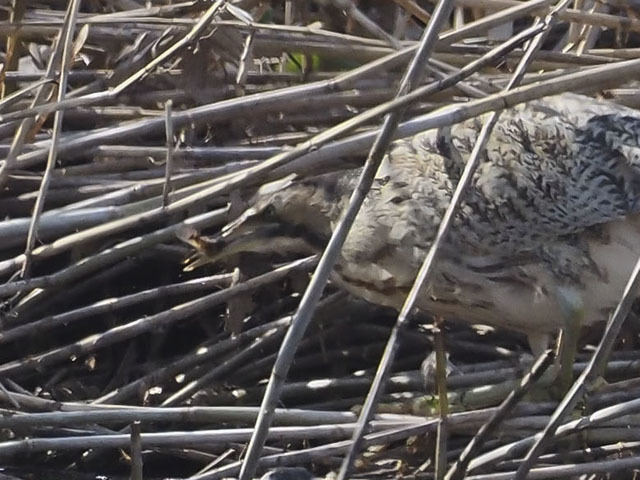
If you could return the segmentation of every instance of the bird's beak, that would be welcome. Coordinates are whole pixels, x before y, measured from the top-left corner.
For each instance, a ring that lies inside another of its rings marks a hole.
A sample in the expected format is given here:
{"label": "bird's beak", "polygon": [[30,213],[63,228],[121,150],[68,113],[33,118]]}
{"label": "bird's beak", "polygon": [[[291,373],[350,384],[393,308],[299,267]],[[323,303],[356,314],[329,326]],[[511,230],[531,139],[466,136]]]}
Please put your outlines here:
{"label": "bird's beak", "polygon": [[254,216],[246,212],[237,219],[226,225],[221,232],[212,236],[204,236],[195,230],[187,227],[177,233],[178,238],[194,247],[197,251],[185,261],[184,271],[191,271],[208,263],[216,263],[224,260],[236,254],[244,252],[258,252],[265,251],[265,244],[268,244],[268,239],[274,235],[278,228],[278,224],[258,224],[252,220]]}
{"label": "bird's beak", "polygon": [[249,252],[285,256],[316,253],[316,250],[303,235],[299,235],[299,230],[280,222],[266,222],[259,216],[257,211],[250,208],[239,217],[225,226],[220,233],[209,237],[201,235],[193,229],[186,228],[178,232],[178,237],[185,242],[193,246],[196,250],[195,254],[185,261],[184,271],[191,271],[205,264],[223,261],[238,253]]}

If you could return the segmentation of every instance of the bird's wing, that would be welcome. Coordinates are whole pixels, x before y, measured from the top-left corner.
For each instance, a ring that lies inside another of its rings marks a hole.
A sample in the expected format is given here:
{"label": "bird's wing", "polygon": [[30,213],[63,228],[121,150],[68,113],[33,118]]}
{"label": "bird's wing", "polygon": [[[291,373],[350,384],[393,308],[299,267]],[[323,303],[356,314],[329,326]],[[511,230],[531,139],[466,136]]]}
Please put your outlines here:
{"label": "bird's wing", "polygon": [[[635,211],[640,193],[640,168],[635,154],[640,151],[640,112],[608,102],[573,94],[564,94],[527,103],[503,112],[485,149],[473,183],[458,214],[452,238],[454,245],[478,251],[512,254],[533,249],[559,237],[577,233],[589,227],[619,218]],[[482,117],[454,125],[449,132],[431,131],[398,142],[390,152],[387,168],[380,169],[386,176],[388,193],[381,196],[389,201],[401,191],[407,192],[407,231],[415,230],[415,237],[409,241],[423,243],[432,241],[441,216],[449,202],[463,166],[473,148],[482,125]],[[387,228],[399,228],[396,222]]]}

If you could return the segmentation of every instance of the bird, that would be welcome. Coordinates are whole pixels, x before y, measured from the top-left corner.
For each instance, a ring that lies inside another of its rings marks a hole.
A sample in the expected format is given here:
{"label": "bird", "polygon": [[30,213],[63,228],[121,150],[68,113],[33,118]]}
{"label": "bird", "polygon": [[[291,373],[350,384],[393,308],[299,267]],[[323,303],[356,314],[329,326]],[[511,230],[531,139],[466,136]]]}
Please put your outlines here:
{"label": "bird", "polygon": [[[483,152],[477,169],[440,250],[432,279],[419,294],[417,307],[436,316],[515,331],[526,335],[534,355],[543,352],[558,332],[605,321],[618,302],[640,252],[640,112],[612,102],[570,92],[530,101],[502,111]],[[340,253],[332,275],[335,283],[359,298],[399,310],[430,247],[487,114],[451,126],[425,131],[391,144]],[[307,254],[321,252],[347,206],[361,170],[357,168],[305,177],[286,177],[258,188],[243,212],[212,237],[203,236],[194,231],[183,232],[181,238],[195,247],[197,258],[193,265],[220,261],[240,252]]]}

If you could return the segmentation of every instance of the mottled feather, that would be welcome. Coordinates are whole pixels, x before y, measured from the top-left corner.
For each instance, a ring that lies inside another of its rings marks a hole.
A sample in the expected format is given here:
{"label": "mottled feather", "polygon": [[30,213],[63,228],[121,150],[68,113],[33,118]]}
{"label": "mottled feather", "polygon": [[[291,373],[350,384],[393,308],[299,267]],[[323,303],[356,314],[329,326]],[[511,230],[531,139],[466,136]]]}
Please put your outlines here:
{"label": "mottled feather", "polygon": [[[578,298],[584,308],[586,324],[606,320],[608,310],[614,307],[640,251],[640,223],[638,217],[640,186],[640,112],[580,95],[565,94],[534,101],[503,112],[481,157],[481,161],[438,260],[434,281],[421,295],[420,306],[439,315],[453,315],[469,321],[502,326],[533,334],[552,332],[562,325],[567,298]],[[387,155],[343,248],[336,270],[336,280],[353,293],[371,301],[399,308],[428,250],[483,123],[482,117],[443,129],[429,131],[395,142]],[[263,213],[268,205],[273,219],[310,232],[317,241],[305,242],[313,250],[326,241],[347,203],[358,176],[358,169],[299,180],[273,193],[256,195],[252,208]]]}

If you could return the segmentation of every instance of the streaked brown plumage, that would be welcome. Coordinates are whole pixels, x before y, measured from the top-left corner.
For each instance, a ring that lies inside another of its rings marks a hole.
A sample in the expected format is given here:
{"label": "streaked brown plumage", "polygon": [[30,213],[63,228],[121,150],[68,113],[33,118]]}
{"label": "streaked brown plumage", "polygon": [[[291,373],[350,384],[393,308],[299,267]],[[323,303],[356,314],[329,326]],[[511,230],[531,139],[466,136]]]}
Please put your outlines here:
{"label": "streaked brown plumage", "polygon": [[[640,194],[640,112],[580,95],[564,94],[528,103],[502,113],[473,181],[438,260],[434,281],[420,297],[420,307],[433,313],[528,333],[533,345],[540,347],[547,335],[562,327],[567,317],[579,311],[586,325],[605,320],[621,295],[622,289],[640,252],[640,219],[638,215]],[[399,308],[428,250],[483,122],[476,118],[440,131],[430,131],[396,142],[384,162],[343,249],[335,273],[335,279],[349,291],[372,302]],[[275,183],[258,192],[248,210],[215,239],[191,238],[209,262],[239,251],[276,251],[281,248],[305,253],[322,249],[347,202],[359,170],[333,173],[296,181]]]}

